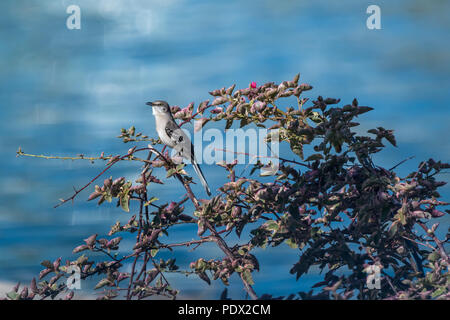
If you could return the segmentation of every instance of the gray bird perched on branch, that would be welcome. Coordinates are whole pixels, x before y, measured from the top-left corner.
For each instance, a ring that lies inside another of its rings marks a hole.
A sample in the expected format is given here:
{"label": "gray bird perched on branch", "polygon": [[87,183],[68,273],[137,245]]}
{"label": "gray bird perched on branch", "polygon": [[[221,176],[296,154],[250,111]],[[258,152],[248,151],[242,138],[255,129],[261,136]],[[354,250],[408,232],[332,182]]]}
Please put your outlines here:
{"label": "gray bird perched on branch", "polygon": [[211,192],[207,182],[195,158],[193,145],[188,137],[175,121],[171,112],[169,105],[166,101],[157,100],[153,102],[147,102],[146,104],[152,107],[154,117],[155,115],[156,129],[158,135],[162,142],[169,147],[174,149],[178,155],[186,159],[190,160],[196,173],[199,177],[201,182],[209,197]]}

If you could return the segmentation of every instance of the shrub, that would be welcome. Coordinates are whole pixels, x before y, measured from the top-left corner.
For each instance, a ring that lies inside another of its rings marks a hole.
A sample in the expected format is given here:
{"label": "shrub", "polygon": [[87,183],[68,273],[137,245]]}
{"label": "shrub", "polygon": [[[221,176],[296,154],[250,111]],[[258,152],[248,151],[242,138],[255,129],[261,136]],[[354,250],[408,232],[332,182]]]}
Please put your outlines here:
{"label": "shrub", "polygon": [[[83,187],[56,206],[74,200],[82,190],[93,187],[93,183],[112,166],[123,161],[142,162],[144,167],[135,183],[122,177],[105,179],[102,185],[96,185],[88,200],[97,200],[99,204],[115,201],[130,217],[128,223],[115,222],[107,237],[90,236],[72,252],[82,254],[74,261],[44,261],[38,284],[34,278],[28,287],[16,288],[7,295],[9,299],[73,297],[74,291],[68,289],[66,279],[74,265],[81,270],[81,280],[99,274],[101,279],[95,287],[104,299],[120,298],[141,299],[152,296],[176,297],[179,291],[171,286],[165,274],[175,272],[197,276],[203,281],[220,280],[228,286],[231,275],[237,274],[250,298],[275,298],[269,293],[255,293],[252,273],[264,270],[253,251],[257,248],[274,248],[285,243],[299,259],[289,271],[298,281],[314,267],[321,271],[321,280],[308,291],[277,298],[300,299],[448,299],[450,280],[448,272],[449,259],[445,249],[449,233],[443,241],[436,236],[437,223],[431,223],[446,213],[439,208],[449,204],[439,200],[438,188],[446,183],[435,179],[449,164],[431,159],[421,162],[417,170],[402,179],[394,171],[402,162],[388,170],[372,163],[372,155],[383,150],[386,142],[397,146],[393,131],[380,127],[368,131],[368,136],[357,135],[353,129],[359,125],[355,119],[373,108],[358,105],[357,99],[339,108],[340,99],[319,97],[311,102],[300,95],[313,88],[307,84],[298,84],[299,75],[292,80],[276,84],[272,82],[258,86],[253,81],[247,89],[235,90],[235,86],[212,91],[213,101],[203,101],[195,109],[193,102],[184,108],[172,107],[173,112],[182,125],[195,119],[197,129],[212,121],[223,123],[226,130],[236,122],[242,127],[253,125],[267,127],[278,135],[279,141],[288,143],[296,159],[279,158],[280,164],[272,177],[260,178],[256,173],[265,165],[258,159],[248,177],[237,175],[236,163],[218,163],[229,179],[211,199],[198,199],[191,190],[192,179],[184,171],[184,164],[175,164],[159,141],[137,132],[134,127],[121,131],[119,138],[135,145],[122,155],[93,157],[80,156],[71,159],[102,160],[106,161],[106,168]],[[180,247],[200,246],[209,242],[216,244],[223,254],[211,260],[200,258],[181,270],[175,259],[156,260],[159,251]],[[168,178],[173,177],[180,182],[180,198],[177,202],[160,203],[157,194],[149,192],[149,185],[162,184],[164,179],[153,175],[153,168],[164,167]],[[177,243],[164,242],[160,235],[167,234],[181,224],[197,224],[198,232],[194,240]],[[133,249],[122,257],[116,253],[125,232],[134,234],[136,239]],[[380,272],[380,290],[369,288],[366,281],[375,266]],[[227,235],[233,231],[240,237],[244,231],[247,239],[232,247],[227,242]],[[296,106],[281,110],[277,105],[280,98],[296,99]],[[104,253],[104,260],[96,262],[89,258],[89,252]],[[185,212],[184,204],[191,201],[195,212]],[[306,145],[311,145],[312,154],[303,154]],[[18,149],[18,156],[35,156]],[[124,264],[131,264],[131,272],[124,272]],[[151,142],[147,147],[138,147],[141,141]],[[277,137],[269,132],[268,141]]]}

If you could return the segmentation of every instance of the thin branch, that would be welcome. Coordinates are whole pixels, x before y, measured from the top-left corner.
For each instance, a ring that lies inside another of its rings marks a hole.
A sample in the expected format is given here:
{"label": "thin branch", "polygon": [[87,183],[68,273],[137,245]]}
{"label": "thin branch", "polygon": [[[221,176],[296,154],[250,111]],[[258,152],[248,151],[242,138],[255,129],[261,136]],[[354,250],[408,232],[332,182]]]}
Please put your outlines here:
{"label": "thin branch", "polygon": [[392,171],[393,170],[399,166],[407,161],[412,159],[416,157],[415,156],[411,156],[403,160],[388,170],[388,171]]}
{"label": "thin branch", "polygon": [[430,231],[427,226],[423,223],[422,222],[418,222],[418,225],[422,227],[422,228],[427,234],[429,236],[433,239],[437,246],[439,250],[439,252],[442,258],[448,263],[449,263],[449,259],[447,254],[442,244],[442,241],[439,240],[439,238],[437,238],[434,232],[428,232]]}
{"label": "thin branch", "polygon": [[152,261],[153,266],[157,269],[159,273],[166,283],[166,284],[170,286],[170,284],[166,277],[165,276],[163,272],[153,258],[154,257],[150,257]]}
{"label": "thin branch", "polygon": [[[135,258],[132,265],[132,269],[131,271],[129,284],[127,292],[127,300],[131,300],[131,290],[133,283],[133,279],[134,277],[136,264],[138,259],[139,259],[140,253],[138,253]],[[136,237],[136,243],[140,243],[141,241],[141,236],[143,223],[142,219],[143,211],[143,206],[144,202],[142,199],[140,203],[139,218],[139,228],[138,233]]]}
{"label": "thin branch", "polygon": [[108,160],[113,158],[113,155],[107,156],[91,157],[87,157],[83,155],[73,156],[49,156],[41,154],[42,155],[31,154],[25,153],[20,149],[15,153],[17,153],[17,157],[23,156],[28,157],[40,158],[47,159],[70,160],[87,160],[91,161],[98,160]]}
{"label": "thin branch", "polygon": [[435,248],[429,244],[418,241],[410,238],[403,235],[402,236],[403,238],[420,245],[424,246],[433,250],[436,250],[436,248]]}
{"label": "thin branch", "polygon": [[61,199],[59,204],[55,205],[54,208],[56,208],[69,201],[73,201],[78,194],[85,189],[101,176],[107,171],[115,164],[118,162],[123,160],[129,157],[134,153],[145,150],[147,150],[150,148],[139,148],[141,149],[136,149],[131,152],[133,153],[129,153],[123,156],[117,156],[110,159],[110,161],[111,161],[107,167],[98,174],[96,176],[80,189],[76,190],[76,188],[74,194],[70,197],[65,199]]}
{"label": "thin branch", "polygon": [[213,242],[214,240],[209,237],[207,237],[197,240],[193,240],[184,242],[168,244],[162,244],[158,247],[161,248],[170,248],[184,246],[189,247],[195,244],[200,244],[208,242]]}
{"label": "thin branch", "polygon": [[261,158],[274,159],[278,159],[284,162],[294,163],[295,164],[309,168],[311,168],[310,165],[293,160],[286,159],[278,156],[266,156],[254,155],[249,153],[243,152],[238,152],[225,149],[215,148],[214,147],[214,151],[219,151],[236,154],[237,155],[244,155],[248,156],[252,158]]}

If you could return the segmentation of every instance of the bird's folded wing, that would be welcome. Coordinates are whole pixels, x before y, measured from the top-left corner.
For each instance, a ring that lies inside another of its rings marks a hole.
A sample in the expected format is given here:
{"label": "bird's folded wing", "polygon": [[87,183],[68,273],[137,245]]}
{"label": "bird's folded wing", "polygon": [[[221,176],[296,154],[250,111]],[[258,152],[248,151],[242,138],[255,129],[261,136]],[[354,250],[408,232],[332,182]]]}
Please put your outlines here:
{"label": "bird's folded wing", "polygon": [[168,121],[165,128],[165,131],[168,137],[176,143],[178,144],[179,143],[184,141],[185,137],[184,133],[179,126],[175,123],[171,121]]}
{"label": "bird's folded wing", "polygon": [[172,122],[168,122],[165,128],[166,135],[171,139],[172,144],[166,143],[179,151],[181,156],[190,160],[194,159],[193,158],[193,150],[192,145],[189,138],[184,132],[176,123]]}

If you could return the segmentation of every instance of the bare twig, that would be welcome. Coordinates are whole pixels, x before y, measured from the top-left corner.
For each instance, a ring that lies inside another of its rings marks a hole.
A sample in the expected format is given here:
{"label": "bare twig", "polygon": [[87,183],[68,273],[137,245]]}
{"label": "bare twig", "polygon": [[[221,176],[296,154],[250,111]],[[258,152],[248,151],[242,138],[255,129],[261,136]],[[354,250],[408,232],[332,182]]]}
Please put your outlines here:
{"label": "bare twig", "polygon": [[416,157],[415,156],[411,156],[403,160],[388,170],[390,171],[394,170],[396,168],[407,161],[412,159]]}
{"label": "bare twig", "polygon": [[70,197],[65,199],[61,199],[59,204],[55,205],[54,208],[56,208],[69,201],[73,201],[78,194],[85,189],[101,176],[107,171],[115,164],[120,161],[130,157],[133,153],[140,152],[138,151],[148,150],[148,148],[141,148],[139,149],[134,149],[132,153],[121,156],[111,158],[110,161],[111,161],[107,167],[102,171],[98,174],[85,185],[80,189],[74,189],[74,194]]}
{"label": "bare twig", "polygon": [[284,162],[288,162],[309,168],[311,167],[307,164],[303,163],[293,160],[286,159],[278,156],[268,156],[254,155],[249,153],[243,152],[239,152],[223,149],[218,148],[214,148],[214,151],[219,151],[236,154],[237,155],[245,155],[251,157],[252,159],[255,158],[263,158],[274,159],[278,159]]}

